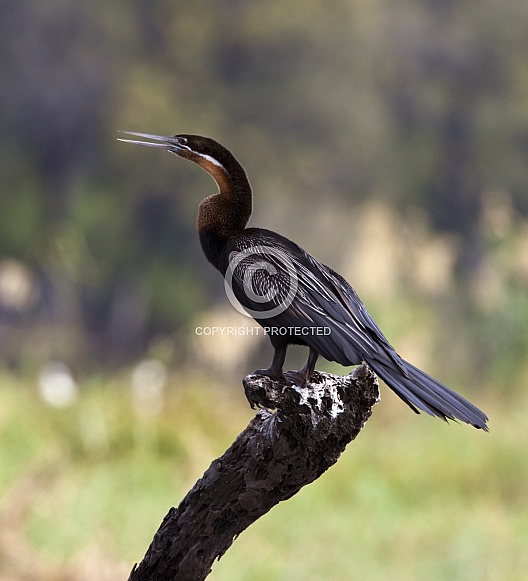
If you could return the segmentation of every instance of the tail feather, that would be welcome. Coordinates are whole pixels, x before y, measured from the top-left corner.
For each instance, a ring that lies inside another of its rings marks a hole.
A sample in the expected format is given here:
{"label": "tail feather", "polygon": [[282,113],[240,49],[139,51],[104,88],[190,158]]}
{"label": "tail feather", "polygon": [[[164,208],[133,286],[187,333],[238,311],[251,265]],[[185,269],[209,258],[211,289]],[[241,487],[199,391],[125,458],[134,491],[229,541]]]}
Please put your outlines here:
{"label": "tail feather", "polygon": [[367,361],[368,365],[376,372],[391,389],[417,413],[421,410],[433,416],[439,417],[447,421],[449,419],[464,422],[488,432],[487,422],[489,418],[478,408],[461,396],[413,365],[402,359],[401,364],[406,376],[398,368],[386,366],[377,360]]}

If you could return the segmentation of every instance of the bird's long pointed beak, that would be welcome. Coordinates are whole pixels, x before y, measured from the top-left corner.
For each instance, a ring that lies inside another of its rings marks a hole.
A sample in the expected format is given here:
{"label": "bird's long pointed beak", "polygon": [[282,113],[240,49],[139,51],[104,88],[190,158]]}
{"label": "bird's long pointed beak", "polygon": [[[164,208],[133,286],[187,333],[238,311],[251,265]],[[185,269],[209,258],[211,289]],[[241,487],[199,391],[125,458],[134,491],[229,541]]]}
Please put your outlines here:
{"label": "bird's long pointed beak", "polygon": [[138,132],[120,131],[119,133],[138,137],[142,137],[153,141],[144,141],[120,138],[117,138],[118,141],[146,146],[149,147],[165,149],[171,152],[176,153],[182,149],[182,146],[178,143],[178,139],[174,137],[156,135]]}

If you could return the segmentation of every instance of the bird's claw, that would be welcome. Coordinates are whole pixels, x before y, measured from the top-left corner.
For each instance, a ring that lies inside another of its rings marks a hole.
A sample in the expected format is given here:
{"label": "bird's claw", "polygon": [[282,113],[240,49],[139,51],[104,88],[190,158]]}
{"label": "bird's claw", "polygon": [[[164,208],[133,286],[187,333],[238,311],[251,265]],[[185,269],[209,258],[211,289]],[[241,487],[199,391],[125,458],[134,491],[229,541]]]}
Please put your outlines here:
{"label": "bird's claw", "polygon": [[292,370],[284,373],[285,383],[290,386],[305,387],[309,381],[309,380],[304,370],[298,370],[296,371]]}

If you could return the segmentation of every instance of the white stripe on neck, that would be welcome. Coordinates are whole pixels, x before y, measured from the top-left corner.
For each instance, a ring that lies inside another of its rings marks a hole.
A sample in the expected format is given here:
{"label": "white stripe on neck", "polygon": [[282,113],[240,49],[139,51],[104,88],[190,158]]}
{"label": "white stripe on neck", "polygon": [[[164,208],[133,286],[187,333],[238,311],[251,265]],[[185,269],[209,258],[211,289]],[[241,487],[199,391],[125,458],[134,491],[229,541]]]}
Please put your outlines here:
{"label": "white stripe on neck", "polygon": [[220,168],[226,173],[228,173],[226,169],[219,161],[212,157],[208,155],[200,153],[199,156],[210,162],[216,166]]}

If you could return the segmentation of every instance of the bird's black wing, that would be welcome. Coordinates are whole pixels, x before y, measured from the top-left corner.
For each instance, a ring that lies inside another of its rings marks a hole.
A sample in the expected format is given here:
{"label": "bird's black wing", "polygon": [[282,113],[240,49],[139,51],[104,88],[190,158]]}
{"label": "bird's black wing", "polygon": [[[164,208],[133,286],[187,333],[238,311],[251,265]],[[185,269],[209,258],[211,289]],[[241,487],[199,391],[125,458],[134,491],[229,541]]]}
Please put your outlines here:
{"label": "bird's black wing", "polygon": [[332,285],[328,284],[323,274],[313,267],[319,264],[292,242],[284,243],[282,238],[267,238],[261,235],[255,240],[251,240],[246,236],[243,241],[244,246],[230,252],[229,263],[232,268],[227,270],[226,277],[237,299],[250,314],[265,327],[272,327],[303,330],[299,334],[307,345],[311,346],[325,358],[336,361],[343,365],[354,365],[362,362],[364,353],[373,354],[380,348],[360,324],[351,324],[351,315],[341,303]]}
{"label": "bird's black wing", "polygon": [[229,264],[233,269],[227,271],[226,280],[230,279],[232,290],[238,300],[249,313],[264,326],[303,329],[303,340],[324,357],[346,366],[359,364],[364,361],[376,358],[400,368],[401,373],[405,373],[398,356],[378,327],[351,286],[333,270],[320,263],[294,243],[276,234],[263,230],[258,230],[258,235],[253,237],[246,234],[229,252]]}

